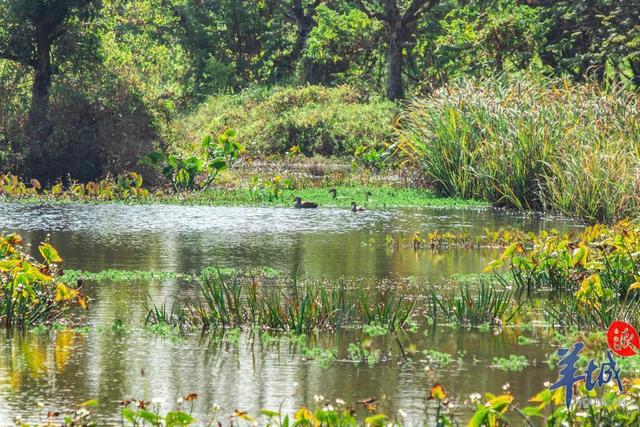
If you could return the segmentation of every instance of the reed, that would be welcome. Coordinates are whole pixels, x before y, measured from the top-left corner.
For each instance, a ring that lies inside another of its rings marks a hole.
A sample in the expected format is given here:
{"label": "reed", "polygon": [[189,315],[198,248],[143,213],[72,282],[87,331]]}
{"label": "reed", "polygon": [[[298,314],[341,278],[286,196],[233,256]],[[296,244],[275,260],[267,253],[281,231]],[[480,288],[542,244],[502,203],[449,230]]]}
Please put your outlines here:
{"label": "reed", "polygon": [[434,317],[436,317],[438,308],[446,320],[454,320],[460,326],[479,326],[485,324],[497,326],[509,322],[522,307],[522,303],[515,306],[512,303],[513,296],[511,292],[498,290],[485,280],[481,280],[479,289],[477,293],[472,292],[468,284],[462,284],[457,294],[438,296],[434,293],[432,297],[434,305]]}
{"label": "reed", "polygon": [[[176,326],[187,324],[197,325],[205,330],[219,328],[239,327],[244,325],[303,334],[319,331],[331,331],[342,327],[375,323],[391,332],[403,328],[410,319],[417,303],[402,295],[396,295],[387,289],[376,292],[348,289],[344,283],[333,284],[301,283],[295,274],[288,283],[274,284],[262,283],[256,279],[239,281],[237,274],[230,277],[219,271],[215,275],[208,271],[197,278],[196,283],[198,293],[196,298],[183,303],[175,303],[170,309],[165,305],[148,308],[147,324],[165,323]],[[182,304],[179,309],[176,304]]]}
{"label": "reed", "polygon": [[436,91],[431,97],[409,103],[403,115],[400,136],[400,148],[409,158],[418,162],[438,193],[446,196],[487,199],[499,205],[556,212],[593,221],[611,221],[635,213],[638,205],[638,154],[640,146],[640,97],[627,93],[623,88],[601,89],[598,85],[588,84],[571,86],[559,81],[541,83],[526,79],[514,80],[473,80],[467,79]]}

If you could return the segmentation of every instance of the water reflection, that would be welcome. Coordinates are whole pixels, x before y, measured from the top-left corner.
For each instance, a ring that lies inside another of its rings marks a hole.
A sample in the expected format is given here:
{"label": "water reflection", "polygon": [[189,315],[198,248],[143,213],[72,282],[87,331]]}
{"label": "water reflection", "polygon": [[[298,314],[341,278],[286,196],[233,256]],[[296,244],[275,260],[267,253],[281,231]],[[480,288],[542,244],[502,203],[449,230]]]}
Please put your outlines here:
{"label": "water reflection", "polygon": [[[546,345],[518,346],[517,337],[523,331],[507,330],[497,338],[477,330],[455,333],[450,328],[439,328],[429,333],[406,334],[402,339],[407,347],[411,344],[418,350],[433,348],[452,354],[455,360],[444,368],[429,362],[418,352],[412,356],[412,362],[399,365],[397,360],[373,366],[341,361],[325,367],[313,361],[306,361],[286,339],[265,345],[256,335],[244,332],[236,343],[191,337],[183,341],[163,339],[138,329],[121,336],[107,330],[82,333],[63,331],[39,335],[28,334],[4,340],[0,353],[0,371],[5,380],[0,383],[0,417],[7,420],[10,415],[38,409],[37,402],[46,402],[46,410],[71,410],[84,400],[95,397],[100,403],[98,409],[103,423],[118,423],[121,398],[161,399],[169,407],[174,407],[177,398],[196,391],[200,396],[195,405],[195,416],[205,420],[213,405],[220,405],[225,415],[237,408],[255,413],[263,408],[278,409],[292,413],[302,405],[312,403],[315,395],[322,395],[329,401],[340,397],[352,405],[356,400],[372,397],[383,399],[381,406],[386,413],[395,414],[401,408],[413,423],[433,414],[433,405],[424,398],[429,386],[438,381],[448,390],[461,421],[470,413],[471,406],[462,404],[471,393],[486,391],[499,392],[503,384],[510,381],[512,393],[521,400],[541,390],[543,381],[552,379],[554,375],[542,362],[552,349]],[[532,365],[519,374],[498,371],[489,367],[494,356],[507,357],[511,353],[524,354]],[[355,331],[319,337],[313,344],[334,349],[344,358],[348,343],[356,341],[359,336]],[[377,338],[374,345],[383,348],[395,345],[392,337]],[[543,341],[545,332],[533,334]]]}
{"label": "water reflection", "polygon": [[[413,363],[399,365],[396,360],[372,367],[340,361],[326,368],[304,359],[285,342],[268,346],[248,334],[241,335],[238,345],[222,342],[212,343],[193,336],[182,342],[159,337],[139,328],[144,319],[147,298],[160,303],[182,293],[184,284],[174,281],[88,284],[86,292],[93,300],[87,319],[92,326],[89,333],[57,332],[0,337],[0,419],[4,424],[16,413],[28,414],[42,401],[47,409],[72,410],[78,403],[91,398],[98,399],[106,424],[119,422],[119,401],[124,398],[163,398],[169,405],[185,393],[197,392],[196,415],[202,420],[214,404],[220,404],[228,414],[235,408],[255,412],[262,408],[293,410],[320,394],[330,399],[341,398],[349,402],[368,397],[386,397],[385,410],[394,415],[399,408],[409,413],[410,420],[423,420],[427,413],[433,414],[433,407],[425,398],[426,389],[435,382],[441,382],[455,399],[474,392],[499,391],[503,383],[510,381],[514,395],[522,401],[540,390],[543,382],[554,376],[541,362],[551,350],[542,339],[535,346],[517,346],[518,331],[509,330],[497,337],[477,331],[459,332],[444,327],[426,335],[421,332],[404,338],[421,350],[432,348],[460,356],[461,360],[446,367],[432,366],[416,353]],[[357,216],[343,210],[323,209],[309,212],[290,209],[103,205],[54,205],[0,204],[0,232],[19,232],[34,246],[49,234],[65,260],[65,267],[93,271],[112,269],[196,272],[209,265],[244,267],[273,266],[288,271],[297,270],[313,278],[415,276],[431,284],[454,273],[480,272],[496,251],[452,249],[445,251],[390,249],[383,244],[386,234],[466,229],[471,233],[481,233],[483,228],[510,226],[527,230],[546,228],[573,229],[578,226],[565,220],[512,215],[494,210],[429,209],[369,211]],[[533,365],[519,374],[488,369],[493,357],[506,357],[510,354],[525,354]],[[354,331],[318,338],[318,344],[345,354],[348,344],[358,339]],[[114,334],[109,327],[115,319],[122,319],[127,326],[138,328],[124,335]]]}
{"label": "water reflection", "polygon": [[[19,231],[31,242],[38,243],[50,232],[53,245],[59,247],[67,268],[95,271],[111,268],[134,270],[151,270],[196,272],[209,265],[254,268],[267,265],[289,271],[298,270],[314,277],[366,276],[383,277],[392,274],[420,276],[435,280],[452,274],[480,271],[489,259],[497,254],[491,250],[454,250],[441,252],[388,249],[384,244],[386,234],[422,232],[437,230],[467,230],[471,233],[481,233],[483,229],[509,226],[527,230],[537,230],[542,228],[575,229],[576,225],[565,220],[513,215],[499,210],[415,209],[371,211],[356,215],[344,210],[320,209],[313,211],[265,208],[106,205],[38,205],[0,204],[0,231]],[[374,246],[362,245],[374,241]]]}

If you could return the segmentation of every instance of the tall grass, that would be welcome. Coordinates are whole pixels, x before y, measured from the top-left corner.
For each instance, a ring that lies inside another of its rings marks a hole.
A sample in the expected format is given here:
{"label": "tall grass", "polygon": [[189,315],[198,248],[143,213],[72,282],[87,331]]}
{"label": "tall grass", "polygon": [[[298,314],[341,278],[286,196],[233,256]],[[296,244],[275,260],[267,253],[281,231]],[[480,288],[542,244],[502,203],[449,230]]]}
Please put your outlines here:
{"label": "tall grass", "polygon": [[609,221],[634,213],[638,205],[638,151],[640,147],[640,97],[626,92],[621,87],[605,90],[593,84],[570,86],[557,82],[534,82],[525,78],[518,80],[465,80],[438,90],[430,98],[409,102],[402,117],[400,148],[417,162],[440,195],[487,199],[499,205],[556,212],[593,221],[600,220]]}
{"label": "tall grass", "polygon": [[318,331],[332,331],[340,327],[376,323],[390,331],[401,329],[410,319],[416,303],[403,295],[396,295],[390,291],[370,292],[347,288],[343,283],[334,284],[300,283],[295,275],[288,283],[267,284],[254,280],[240,282],[237,277],[230,277],[220,273],[206,272],[197,279],[198,296],[180,307],[173,306],[169,309],[165,306],[148,308],[147,324],[165,323],[178,326],[195,324],[205,330],[248,325],[267,329],[287,331],[302,334]]}
{"label": "tall grass", "polygon": [[522,304],[515,306],[511,303],[513,296],[511,292],[494,289],[492,284],[483,280],[477,292],[472,292],[468,284],[464,284],[460,287],[458,295],[449,295],[437,296],[434,292],[432,295],[434,319],[436,317],[438,308],[446,320],[453,320],[460,326],[478,326],[484,324],[508,323],[520,309]]}

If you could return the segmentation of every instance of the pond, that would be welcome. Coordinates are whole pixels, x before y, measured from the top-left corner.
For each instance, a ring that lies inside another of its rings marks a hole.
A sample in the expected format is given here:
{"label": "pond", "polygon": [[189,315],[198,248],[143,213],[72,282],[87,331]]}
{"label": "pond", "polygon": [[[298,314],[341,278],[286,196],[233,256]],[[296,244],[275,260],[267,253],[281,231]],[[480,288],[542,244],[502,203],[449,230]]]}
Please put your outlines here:
{"label": "pond", "polygon": [[[255,413],[264,407],[292,412],[303,404],[312,404],[315,395],[333,401],[338,397],[350,403],[370,397],[379,398],[386,413],[406,412],[409,420],[416,422],[433,413],[433,405],[425,399],[427,390],[438,381],[449,391],[453,411],[470,412],[470,406],[464,404],[471,392],[499,392],[507,381],[517,399],[523,401],[542,389],[544,382],[557,376],[544,362],[554,349],[548,344],[546,330],[506,328],[501,334],[441,327],[403,335],[404,346],[416,352],[413,362],[400,364],[398,359],[384,360],[386,349],[398,350],[394,337],[375,337],[373,346],[381,350],[382,360],[370,365],[344,361],[349,343],[360,340],[362,333],[350,330],[308,338],[310,346],[337,351],[340,360],[327,365],[304,356],[286,336],[267,341],[249,331],[222,338],[213,336],[164,337],[142,328],[149,299],[158,304],[171,300],[184,291],[184,284],[175,280],[87,283],[85,291],[93,300],[87,317],[91,327],[81,331],[53,331],[5,336],[0,341],[0,419],[7,421],[15,414],[30,415],[41,401],[49,410],[66,410],[87,399],[98,399],[101,418],[106,423],[119,422],[119,403],[123,398],[162,399],[169,409],[179,397],[192,392],[200,394],[194,408],[196,416],[203,420],[214,405],[220,405],[225,415],[237,408]],[[0,232],[17,232],[35,246],[48,235],[64,259],[66,268],[96,272],[107,269],[197,272],[208,266],[254,269],[267,266],[312,279],[335,280],[339,278],[407,278],[436,287],[453,274],[477,273],[500,252],[492,249],[414,250],[410,248],[389,248],[384,244],[386,236],[438,230],[465,231],[472,234],[507,226],[525,230],[556,229],[566,231],[580,228],[580,224],[564,219],[515,214],[495,209],[392,209],[357,213],[336,209],[301,210],[269,208],[101,205],[62,205],[0,204]],[[520,372],[505,372],[491,367],[494,356],[525,355],[530,365]],[[449,364],[437,364],[422,353],[425,349],[453,355]],[[120,319],[128,329],[124,334],[112,331],[113,320]],[[535,345],[518,345],[520,334],[537,340]]]}

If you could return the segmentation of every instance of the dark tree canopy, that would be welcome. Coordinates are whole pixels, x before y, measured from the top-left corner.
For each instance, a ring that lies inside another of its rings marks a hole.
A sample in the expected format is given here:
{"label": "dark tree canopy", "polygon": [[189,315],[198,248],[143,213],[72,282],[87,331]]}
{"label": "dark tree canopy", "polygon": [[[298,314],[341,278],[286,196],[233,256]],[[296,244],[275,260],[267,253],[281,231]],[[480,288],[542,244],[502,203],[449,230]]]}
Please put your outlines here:
{"label": "dark tree canopy", "polygon": [[[48,118],[50,91],[53,77],[60,72],[65,63],[81,62],[81,56],[94,45],[88,38],[81,39],[82,32],[80,24],[94,17],[99,5],[96,0],[0,0],[0,58],[15,61],[30,69],[33,73],[32,96],[28,127],[30,139],[29,165],[42,165],[47,159],[47,138],[51,131],[51,125]],[[41,171],[36,167],[32,172],[37,176]]]}

